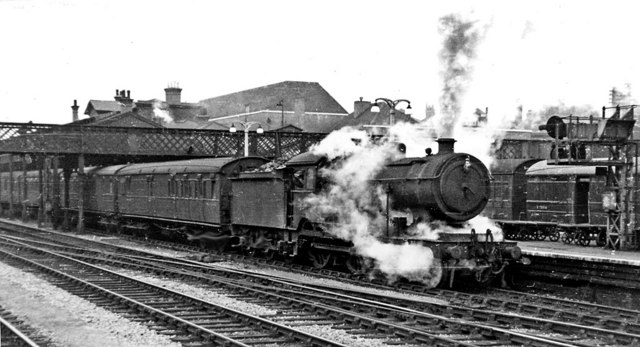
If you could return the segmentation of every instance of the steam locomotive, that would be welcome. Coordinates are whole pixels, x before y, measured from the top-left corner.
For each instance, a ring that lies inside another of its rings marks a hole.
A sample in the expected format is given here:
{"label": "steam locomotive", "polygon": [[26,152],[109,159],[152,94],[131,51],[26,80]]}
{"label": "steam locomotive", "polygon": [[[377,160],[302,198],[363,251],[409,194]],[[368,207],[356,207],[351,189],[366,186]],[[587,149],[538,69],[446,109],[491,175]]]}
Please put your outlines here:
{"label": "steam locomotive", "polygon": [[[355,273],[365,272],[372,259],[358,255],[351,240],[342,239],[331,232],[333,225],[340,224],[340,220],[310,213],[309,197],[319,194],[333,183],[325,174],[325,169],[340,163],[312,153],[303,153],[279,165],[260,157],[216,158],[107,166],[86,169],[84,176],[74,172],[68,179],[69,188],[67,212],[77,215],[81,202],[86,223],[100,225],[114,231],[125,231],[168,238],[196,240],[218,248],[239,250],[268,258],[303,259],[316,267],[343,266]],[[439,139],[439,153],[422,157],[403,158],[386,164],[370,181],[371,189],[383,189],[387,197],[386,202],[377,209],[387,219],[375,237],[384,244],[415,245],[430,249],[434,259],[432,284],[451,285],[462,275],[483,283],[503,274],[507,264],[521,260],[521,253],[515,242],[505,242],[488,230],[475,230],[464,226],[465,222],[476,216],[484,209],[490,195],[489,172],[482,162],[468,154],[454,152],[454,139]],[[0,176],[0,203],[5,213],[10,201],[21,203],[20,208],[38,208],[39,186],[33,183],[38,172],[14,173],[2,172]],[[439,233],[438,240],[425,239],[410,232],[418,223],[431,223],[436,221],[453,227]],[[389,211],[406,211],[400,215],[392,215]]]}

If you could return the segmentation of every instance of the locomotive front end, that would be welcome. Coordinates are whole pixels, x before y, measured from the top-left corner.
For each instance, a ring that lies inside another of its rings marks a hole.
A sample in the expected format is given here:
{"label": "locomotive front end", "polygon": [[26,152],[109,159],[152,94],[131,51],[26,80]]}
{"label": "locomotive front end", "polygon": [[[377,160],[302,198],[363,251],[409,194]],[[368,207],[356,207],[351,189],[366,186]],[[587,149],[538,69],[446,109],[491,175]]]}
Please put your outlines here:
{"label": "locomotive front end", "polygon": [[[439,282],[441,286],[448,286],[454,283],[454,278],[460,275],[470,276],[479,282],[485,283],[503,273],[510,261],[516,261],[521,258],[520,250],[514,242],[503,242],[501,233],[488,227],[471,226],[466,222],[479,215],[485,207],[490,197],[490,173],[484,164],[474,156],[464,153],[455,153],[454,148],[455,139],[438,139],[439,149],[437,154],[414,158],[406,158],[390,163],[376,177],[375,182],[387,192],[388,196],[389,221],[386,236],[388,241],[397,244],[419,244],[432,250],[441,278]],[[435,231],[428,236],[418,230],[420,223]]]}
{"label": "locomotive front end", "polygon": [[485,165],[474,156],[462,153],[455,153],[453,146],[455,139],[438,139],[439,149],[437,154],[423,157],[405,158],[391,163],[377,175],[375,182],[383,186],[390,196],[390,208],[397,211],[410,211],[414,221],[419,221],[429,222],[435,220],[440,220],[455,224],[464,222],[478,215],[484,208],[488,202],[490,191],[490,182],[489,172]]}

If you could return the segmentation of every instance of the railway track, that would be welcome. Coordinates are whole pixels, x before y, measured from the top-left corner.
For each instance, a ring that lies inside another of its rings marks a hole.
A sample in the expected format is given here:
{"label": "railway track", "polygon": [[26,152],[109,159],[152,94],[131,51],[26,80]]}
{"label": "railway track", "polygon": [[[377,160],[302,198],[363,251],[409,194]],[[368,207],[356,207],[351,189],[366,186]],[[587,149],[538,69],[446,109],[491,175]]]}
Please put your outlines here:
{"label": "railway track", "polygon": [[[387,319],[373,318],[369,316],[379,316],[380,307],[350,300],[330,298],[333,303],[319,303],[318,295],[302,294],[280,288],[248,286],[246,282],[238,283],[218,279],[213,281],[215,288],[233,289],[240,298],[265,306],[277,308],[278,314],[272,320],[278,322],[285,322],[289,325],[329,325],[333,328],[347,331],[351,334],[356,334],[361,338],[375,338],[386,337],[390,343],[412,345],[455,346],[469,346],[486,345],[490,343],[495,346],[531,345],[542,346],[568,346],[553,341],[485,326],[431,316],[429,320],[416,320],[405,313],[395,314]],[[158,307],[164,311],[169,307],[182,313],[187,312],[192,319],[190,307],[194,306],[193,302],[183,307],[174,301],[177,293],[155,287],[152,292],[130,287],[131,278],[124,276],[127,280],[127,287],[119,288],[124,284],[113,280],[114,274],[102,268],[92,267],[82,261],[80,270],[72,268],[77,264],[68,257],[60,256],[48,251],[33,249],[29,252],[38,253],[38,263],[4,252],[5,256],[44,269],[46,264],[47,271],[51,273],[53,266],[75,277],[81,274],[86,280],[81,282],[83,287],[89,286],[95,290],[98,284],[110,293],[115,293],[118,301],[127,300],[127,306],[136,305],[146,305],[143,309],[153,308],[156,316],[160,314]],[[54,283],[73,293],[91,299],[82,288],[68,288],[69,284]],[[26,244],[9,242],[15,246],[6,243],[0,244],[0,248],[12,247],[23,252],[31,247]],[[190,275],[180,270],[176,275],[212,282],[212,276]],[[175,334],[179,332],[176,328],[163,327],[162,333]],[[180,321],[171,325],[180,326],[190,322]],[[126,310],[119,303],[115,310]],[[114,311],[113,303],[109,303],[107,307]],[[165,313],[161,321],[168,320]],[[136,301],[144,299],[141,304]],[[205,305],[199,301],[198,306]],[[188,301],[196,301],[193,297]],[[337,308],[336,303],[343,307]],[[53,270],[59,276],[59,271]],[[168,271],[162,273],[167,276]]]}
{"label": "railway track", "polygon": [[4,308],[0,307],[0,346],[5,347],[46,347],[52,345],[51,341],[37,332],[36,330]]}
{"label": "railway track", "polygon": [[[510,345],[515,345],[528,337],[541,336],[540,332],[513,333],[514,330],[546,330],[555,334],[534,343],[533,345],[590,345],[579,340],[597,339],[599,343],[629,345],[637,342],[639,336],[623,332],[588,327],[577,324],[568,324],[561,321],[567,315],[555,314],[559,321],[531,318],[521,315],[505,314],[478,308],[477,302],[471,307],[455,306],[450,303],[445,305],[418,303],[414,301],[405,301],[358,292],[356,297],[353,292],[331,288],[329,293],[326,287],[321,294],[316,290],[311,290],[306,286],[286,284],[281,281],[271,280],[266,285],[264,277],[261,284],[253,284],[252,290],[246,290],[247,282],[240,284],[244,291],[237,296],[246,300],[264,295],[266,301],[259,303],[268,306],[269,302],[298,297],[299,302],[311,300],[316,303],[320,302],[327,306],[322,308],[345,307],[349,310],[365,316],[382,317],[410,328],[416,325],[421,326],[418,330],[429,331],[429,322],[434,327],[457,325],[459,330],[470,331],[484,331],[484,335],[491,335],[491,341],[509,341]],[[228,270],[221,270],[225,273],[212,283],[212,277],[205,278],[217,288],[235,286],[237,291],[238,284],[229,283]],[[300,319],[299,312],[294,311],[280,319]],[[196,273],[188,276],[197,281],[205,280],[201,275]],[[449,335],[455,336],[459,339],[465,336],[457,331],[448,331]],[[95,256],[86,254],[81,256],[88,261],[97,261]],[[460,328],[460,319],[471,322],[467,327]],[[159,272],[158,266],[146,268],[149,272]],[[106,262],[113,264],[115,260],[111,257]],[[467,341],[479,336],[466,336]],[[170,272],[163,269],[162,274],[166,276]],[[188,274],[180,273],[181,278],[186,278]],[[151,262],[147,261],[141,267],[147,266]],[[313,319],[322,319],[317,314]],[[395,333],[396,335],[406,333],[405,331]],[[541,310],[548,314],[550,310]],[[197,268],[197,272],[204,271]],[[322,323],[329,324],[329,320]],[[153,262],[158,261],[154,257]],[[307,292],[301,295],[301,291]],[[312,306],[307,310],[313,310]],[[272,293],[278,291],[277,295]]]}
{"label": "railway track", "polygon": [[[327,306],[336,306],[336,293],[352,296],[341,305],[353,305],[353,302],[364,299],[370,302],[384,303],[395,307],[381,307],[371,306],[361,309],[362,314],[368,315],[396,317],[391,320],[416,322],[426,318],[434,318],[427,316],[408,318],[402,308],[412,307],[415,311],[436,315],[441,318],[457,320],[461,319],[488,324],[492,326],[501,326],[509,330],[533,330],[542,328],[565,336],[548,339],[571,345],[589,345],[579,340],[596,339],[599,343],[623,345],[633,345],[638,342],[638,311],[628,310],[577,302],[506,291],[493,291],[500,294],[487,296],[443,290],[426,290],[422,287],[419,293],[441,298],[445,298],[450,302],[446,305],[422,304],[355,292],[326,287],[321,289],[330,290],[332,294],[313,298],[320,303],[324,299]],[[210,265],[206,271],[222,278],[238,280],[256,274],[240,275],[241,270],[229,275],[228,270],[211,270]],[[284,284],[276,284],[274,280],[259,280],[253,279],[252,282],[263,282],[252,286],[268,290]],[[167,274],[163,267],[147,268],[146,271]],[[187,264],[195,273],[204,271],[200,265]],[[176,260],[165,261],[170,268],[176,266]],[[295,293],[290,288],[286,295],[292,297]],[[87,256],[87,261],[98,261],[95,257]],[[494,340],[509,340],[498,336],[493,336]],[[445,320],[438,324],[452,324]],[[157,262],[161,257],[154,257],[153,262]],[[516,322],[508,326],[505,322]],[[146,261],[147,266],[152,262]]]}
{"label": "railway track", "polygon": [[171,340],[194,346],[220,345],[235,346],[266,346],[275,344],[289,346],[343,346],[340,344],[324,339],[257,317],[209,303],[161,288],[143,283],[95,266],[47,251],[34,249],[24,245],[18,246],[1,243],[0,248],[0,256],[4,262],[17,267],[26,267],[46,273],[53,284],[111,311],[116,312],[133,321],[145,322],[150,321],[154,323],[149,327],[161,334],[172,336]]}

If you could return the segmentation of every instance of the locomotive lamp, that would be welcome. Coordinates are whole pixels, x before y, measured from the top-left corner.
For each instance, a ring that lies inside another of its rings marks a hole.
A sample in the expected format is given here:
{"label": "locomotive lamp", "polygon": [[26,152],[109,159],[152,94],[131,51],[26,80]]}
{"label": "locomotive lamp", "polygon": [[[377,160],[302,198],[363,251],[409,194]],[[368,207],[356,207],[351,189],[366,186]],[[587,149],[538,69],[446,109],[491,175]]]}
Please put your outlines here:
{"label": "locomotive lamp", "polygon": [[[256,133],[259,134],[265,133],[259,122],[237,122],[239,123],[243,126],[244,132],[244,156],[247,157],[249,156],[249,132],[250,128],[254,125],[258,125],[258,128],[256,129]],[[232,122],[231,128],[230,126],[229,130],[231,133],[235,133],[238,131]]]}
{"label": "locomotive lamp", "polygon": [[389,117],[389,126],[393,125],[395,122],[395,114],[397,105],[403,102],[407,103],[407,107],[404,112],[408,115],[410,115],[412,111],[411,105],[409,100],[403,99],[392,100],[387,98],[376,98],[373,105],[371,108],[371,112],[379,112],[380,108],[378,105],[379,102],[383,102],[390,108]]}

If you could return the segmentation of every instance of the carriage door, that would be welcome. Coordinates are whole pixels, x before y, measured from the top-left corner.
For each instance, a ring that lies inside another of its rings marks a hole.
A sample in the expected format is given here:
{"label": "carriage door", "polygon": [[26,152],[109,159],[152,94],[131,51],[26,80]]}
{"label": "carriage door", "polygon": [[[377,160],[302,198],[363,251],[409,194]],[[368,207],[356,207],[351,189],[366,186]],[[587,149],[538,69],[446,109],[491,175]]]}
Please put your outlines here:
{"label": "carriage door", "polygon": [[523,165],[516,168],[513,175],[513,182],[511,195],[512,199],[511,203],[512,211],[512,219],[517,220],[527,220],[527,182],[525,173],[527,169],[531,166],[531,163]]}
{"label": "carriage door", "polygon": [[574,197],[574,216],[576,224],[589,223],[589,177],[576,177],[576,185]]}

